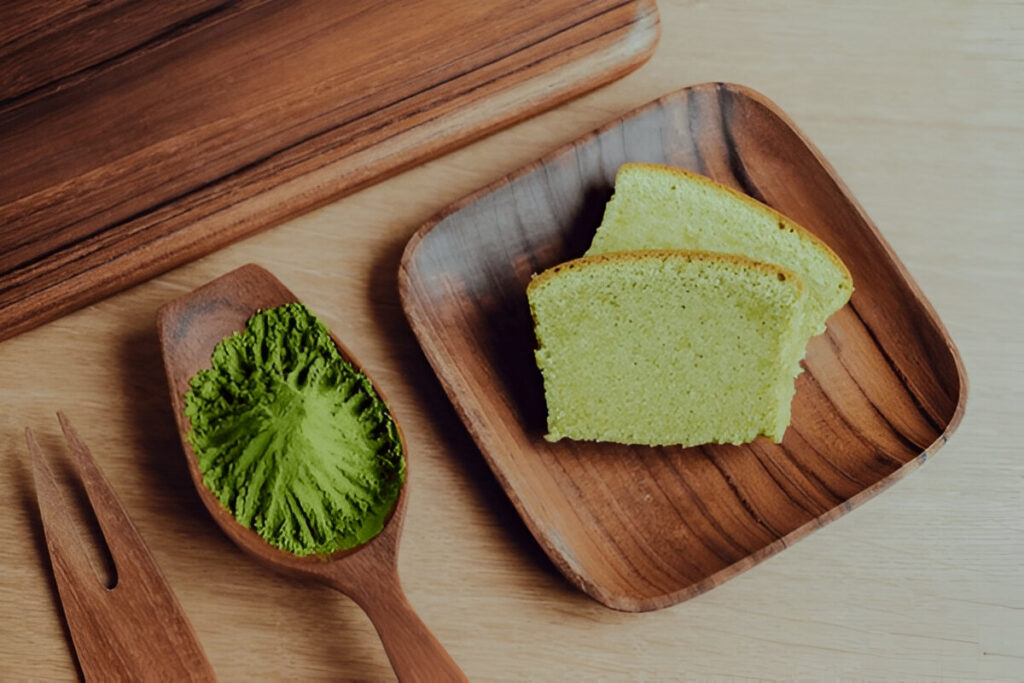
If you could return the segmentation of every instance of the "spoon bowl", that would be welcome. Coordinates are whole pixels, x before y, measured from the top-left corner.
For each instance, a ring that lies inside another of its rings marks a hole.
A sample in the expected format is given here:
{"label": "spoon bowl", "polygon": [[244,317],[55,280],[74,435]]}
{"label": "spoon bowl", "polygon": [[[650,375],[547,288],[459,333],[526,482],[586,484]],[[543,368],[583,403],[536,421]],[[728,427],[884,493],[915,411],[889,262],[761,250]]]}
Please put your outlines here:
{"label": "spoon bowl", "polygon": [[[465,680],[463,673],[410,606],[402,590],[397,571],[397,554],[406,505],[408,457],[400,427],[395,423],[406,461],[407,477],[380,533],[362,545],[326,555],[299,556],[272,546],[255,532],[239,523],[204,483],[197,458],[187,437],[191,426],[183,410],[190,380],[198,371],[208,368],[215,346],[226,337],[244,330],[248,319],[258,311],[298,302],[298,298],[267,270],[252,264],[235,270],[190,293],[165,304],[158,312],[157,325],[173,410],[192,481],[201,500],[221,529],[245,552],[268,567],[289,576],[323,583],[351,597],[367,614],[379,634],[394,671],[400,680]],[[332,338],[345,360],[366,374],[345,346],[332,334]],[[370,377],[375,392],[387,403],[384,395]]]}

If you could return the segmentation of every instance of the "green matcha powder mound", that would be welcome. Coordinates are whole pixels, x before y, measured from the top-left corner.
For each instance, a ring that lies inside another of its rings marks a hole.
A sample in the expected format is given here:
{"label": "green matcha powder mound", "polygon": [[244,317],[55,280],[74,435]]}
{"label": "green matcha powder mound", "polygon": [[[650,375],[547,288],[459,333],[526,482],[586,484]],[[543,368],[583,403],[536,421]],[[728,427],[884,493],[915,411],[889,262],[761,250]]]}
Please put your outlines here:
{"label": "green matcha powder mound", "polygon": [[404,459],[397,429],[387,409],[366,377],[343,359],[324,325],[302,304],[289,304],[253,315],[245,330],[221,341],[213,353],[211,368],[192,377],[184,411],[193,425],[189,435],[205,484],[241,524],[257,532],[274,546],[298,555],[329,553],[362,544],[379,533],[398,496],[404,477]]}

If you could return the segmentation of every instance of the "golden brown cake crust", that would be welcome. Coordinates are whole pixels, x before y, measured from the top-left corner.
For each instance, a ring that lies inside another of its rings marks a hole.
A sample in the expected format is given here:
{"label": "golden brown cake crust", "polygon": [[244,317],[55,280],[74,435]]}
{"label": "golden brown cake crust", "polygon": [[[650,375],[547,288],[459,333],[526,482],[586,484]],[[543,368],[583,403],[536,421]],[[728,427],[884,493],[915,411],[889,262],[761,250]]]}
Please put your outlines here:
{"label": "golden brown cake crust", "polygon": [[805,285],[793,271],[778,265],[756,261],[740,255],[696,250],[638,250],[626,252],[613,252],[577,258],[554,266],[533,277],[527,288],[528,292],[561,272],[610,262],[665,261],[677,260],[690,262],[695,261],[728,263],[752,270],[759,270],[769,275],[776,275],[781,281],[790,280],[800,292]]}

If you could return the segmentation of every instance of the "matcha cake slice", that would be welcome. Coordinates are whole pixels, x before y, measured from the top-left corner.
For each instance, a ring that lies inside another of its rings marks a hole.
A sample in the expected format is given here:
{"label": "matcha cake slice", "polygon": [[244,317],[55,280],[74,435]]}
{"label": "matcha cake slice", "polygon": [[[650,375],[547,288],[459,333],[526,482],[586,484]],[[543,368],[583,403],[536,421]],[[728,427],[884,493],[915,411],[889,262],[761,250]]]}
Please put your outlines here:
{"label": "matcha cake slice", "polygon": [[851,277],[845,265],[827,245],[796,223],[756,200],[702,176],[671,167],[644,163],[627,163],[620,167],[616,177],[614,195],[607,205],[604,218],[586,255],[650,249],[683,249],[738,254],[760,262],[777,264],[794,272],[807,288],[807,315],[805,319],[805,340],[824,331],[827,318],[846,303],[853,290]]}
{"label": "matcha cake slice", "polygon": [[794,372],[804,341],[800,335],[806,294],[798,277],[784,268],[733,255],[678,251],[644,251],[585,257],[556,266],[533,278],[527,290],[538,342],[536,357],[543,379],[548,412],[548,441],[563,438],[654,445],[749,442],[760,434],[779,442],[789,422]]}

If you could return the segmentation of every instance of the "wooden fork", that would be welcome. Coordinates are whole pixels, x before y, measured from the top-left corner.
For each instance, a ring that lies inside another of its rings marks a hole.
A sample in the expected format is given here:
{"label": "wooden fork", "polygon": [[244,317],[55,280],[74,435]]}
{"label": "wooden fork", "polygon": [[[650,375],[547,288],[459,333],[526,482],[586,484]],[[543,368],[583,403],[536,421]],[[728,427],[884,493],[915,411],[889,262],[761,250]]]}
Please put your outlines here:
{"label": "wooden fork", "polygon": [[109,589],[102,585],[84,550],[52,472],[30,428],[25,433],[32,460],[35,485],[47,545],[63,609],[82,672],[87,680],[171,680],[214,681],[214,674],[188,620],[139,533],[91,455],[62,412],[57,415],[116,569],[115,586]]}

